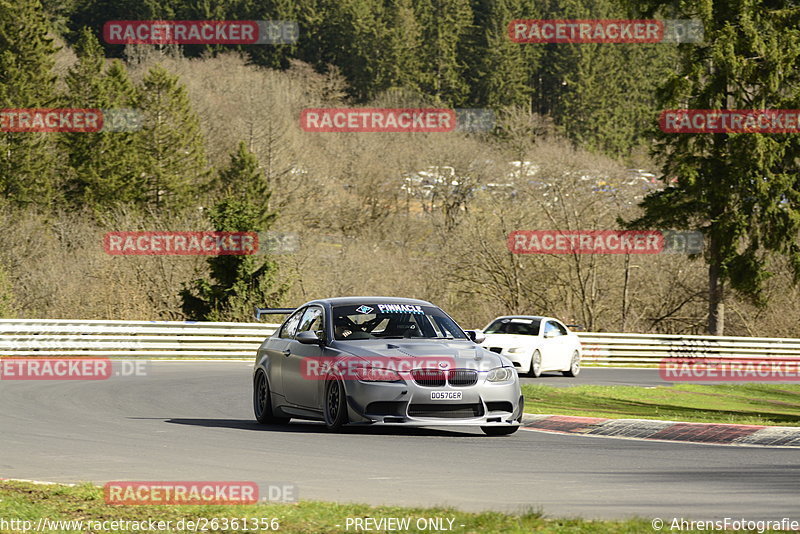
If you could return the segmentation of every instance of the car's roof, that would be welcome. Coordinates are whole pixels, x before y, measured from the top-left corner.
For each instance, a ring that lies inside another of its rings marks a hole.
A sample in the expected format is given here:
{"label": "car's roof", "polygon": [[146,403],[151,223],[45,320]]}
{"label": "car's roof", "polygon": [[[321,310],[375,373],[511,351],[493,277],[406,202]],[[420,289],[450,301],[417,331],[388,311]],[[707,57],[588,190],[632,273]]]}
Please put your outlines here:
{"label": "car's roof", "polygon": [[547,320],[558,320],[551,317],[544,316],[522,315],[507,315],[505,316],[499,316],[491,320],[491,322],[501,319],[506,319],[506,318],[510,319],[517,318],[524,319]]}
{"label": "car's roof", "polygon": [[320,299],[312,301],[306,304],[318,303],[317,304],[323,303],[335,306],[342,306],[378,302],[392,304],[407,304],[433,306],[430,302],[422,300],[396,297],[374,296],[356,296],[352,297],[340,297]]}

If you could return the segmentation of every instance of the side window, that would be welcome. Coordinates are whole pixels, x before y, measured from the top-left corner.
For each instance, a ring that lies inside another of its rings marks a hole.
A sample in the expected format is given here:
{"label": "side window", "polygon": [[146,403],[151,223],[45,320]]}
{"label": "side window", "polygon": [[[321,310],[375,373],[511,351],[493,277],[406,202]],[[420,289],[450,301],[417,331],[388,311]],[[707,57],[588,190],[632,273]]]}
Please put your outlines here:
{"label": "side window", "polygon": [[297,329],[298,324],[305,310],[299,310],[294,312],[284,324],[280,332],[279,337],[286,339],[293,339]]}
{"label": "side window", "polygon": [[554,323],[556,327],[560,333],[560,335],[568,335],[568,332],[565,326],[560,323],[556,322],[557,323]]}
{"label": "side window", "polygon": [[297,332],[312,331],[321,339],[324,337],[324,333],[323,312],[322,308],[313,306],[306,309],[305,313],[304,313]]}
{"label": "side window", "polygon": [[563,333],[555,323],[551,321],[547,321],[545,328],[545,333],[557,336],[566,334],[565,330]]}

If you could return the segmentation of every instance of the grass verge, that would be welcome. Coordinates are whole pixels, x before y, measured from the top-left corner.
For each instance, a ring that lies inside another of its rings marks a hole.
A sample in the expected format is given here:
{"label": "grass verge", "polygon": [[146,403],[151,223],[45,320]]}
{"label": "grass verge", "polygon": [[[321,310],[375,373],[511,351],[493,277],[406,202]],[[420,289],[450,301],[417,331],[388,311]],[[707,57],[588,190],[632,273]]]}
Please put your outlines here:
{"label": "grass verge", "polygon": [[[167,529],[159,532],[189,532],[186,521],[210,520],[206,525],[208,532],[269,532],[274,530],[245,528],[240,524],[246,519],[251,525],[253,521],[276,519],[281,533],[332,533],[359,532],[352,527],[346,528],[347,518],[409,518],[410,528],[401,532],[436,532],[436,529],[419,530],[416,523],[419,518],[442,519],[444,527],[449,525],[448,518],[453,520],[451,533],[583,533],[594,532],[621,533],[637,533],[651,530],[650,520],[636,519],[621,521],[593,521],[578,519],[550,519],[534,512],[512,515],[493,512],[470,513],[448,508],[413,508],[306,501],[289,504],[264,504],[228,506],[112,506],[105,504],[102,489],[89,484],[76,486],[46,485],[0,480],[0,532],[22,532],[23,523],[16,523],[16,529],[3,525],[3,521],[30,521],[31,533],[37,526],[41,517],[47,519],[51,528],[40,532],[156,532],[160,530],[148,530],[149,525],[136,529],[133,523],[121,524],[116,528],[100,528],[105,521],[170,521]],[[79,524],[55,526],[54,521],[78,521],[83,523]],[[400,532],[396,530],[376,530],[368,532]],[[212,529],[211,520],[217,518],[216,529]],[[238,518],[240,525],[233,525],[232,518]],[[228,528],[222,528],[228,518]],[[178,528],[182,519],[184,529]]]}
{"label": "grass verge", "polygon": [[524,384],[522,388],[525,399],[525,412],[535,414],[548,414],[614,418],[660,419],[687,422],[700,422],[791,426],[800,426],[800,385],[790,384],[748,384],[730,385],[702,385],[686,384],[648,388],[635,386],[591,386],[585,385],[566,388]]}

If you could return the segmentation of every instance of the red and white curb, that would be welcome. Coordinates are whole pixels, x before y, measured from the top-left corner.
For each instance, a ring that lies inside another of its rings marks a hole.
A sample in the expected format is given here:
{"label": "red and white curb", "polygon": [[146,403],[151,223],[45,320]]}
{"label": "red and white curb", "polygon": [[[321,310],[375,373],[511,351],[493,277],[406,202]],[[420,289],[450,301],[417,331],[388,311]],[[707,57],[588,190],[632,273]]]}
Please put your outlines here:
{"label": "red and white curb", "polygon": [[781,427],[775,426],[676,422],[672,421],[633,419],[613,419],[552,415],[538,415],[524,414],[522,422],[523,429],[555,433],[623,438],[723,445],[765,446],[780,447],[800,447],[800,427]]}

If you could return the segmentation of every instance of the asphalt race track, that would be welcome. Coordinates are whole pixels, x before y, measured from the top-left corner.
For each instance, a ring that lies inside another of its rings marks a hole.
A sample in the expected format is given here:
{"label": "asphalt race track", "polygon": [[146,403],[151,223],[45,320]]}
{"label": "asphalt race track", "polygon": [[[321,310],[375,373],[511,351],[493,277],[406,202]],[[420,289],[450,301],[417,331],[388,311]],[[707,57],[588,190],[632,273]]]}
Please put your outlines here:
{"label": "asphalt race track", "polygon": [[[488,438],[477,430],[366,428],[343,434],[328,433],[318,424],[293,423],[286,427],[260,427],[251,416],[251,364],[242,362],[160,362],[147,365],[147,376],[110,378],[102,381],[0,381],[0,477],[69,482],[123,480],[247,480],[263,484],[292,483],[298,486],[300,498],[405,505],[450,505],[469,510],[495,509],[516,512],[537,508],[550,516],[623,517],[715,519],[719,518],[772,519],[797,516],[800,490],[800,453],[791,449],[716,446],[557,435],[522,430],[510,437]],[[554,385],[569,383],[631,383],[639,376],[643,383],[659,380],[656,371],[585,369],[579,380],[550,376],[540,382]]]}

